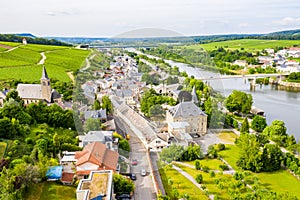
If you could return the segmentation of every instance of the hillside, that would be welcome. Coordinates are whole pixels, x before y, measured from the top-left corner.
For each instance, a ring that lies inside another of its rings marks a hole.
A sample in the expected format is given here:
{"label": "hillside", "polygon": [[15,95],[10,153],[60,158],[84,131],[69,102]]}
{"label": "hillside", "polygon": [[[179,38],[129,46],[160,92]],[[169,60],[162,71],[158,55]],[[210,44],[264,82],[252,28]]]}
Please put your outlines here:
{"label": "hillside", "polygon": [[[24,82],[32,82],[39,81],[41,74],[42,65],[44,64],[47,68],[48,74],[52,79],[56,79],[67,82],[71,80],[66,72],[72,72],[77,70],[85,63],[85,59],[90,52],[89,51],[76,49],[71,47],[61,46],[40,45],[32,44],[24,45],[20,43],[4,42],[0,42],[0,80],[20,80]],[[42,53],[46,58],[44,61]]]}

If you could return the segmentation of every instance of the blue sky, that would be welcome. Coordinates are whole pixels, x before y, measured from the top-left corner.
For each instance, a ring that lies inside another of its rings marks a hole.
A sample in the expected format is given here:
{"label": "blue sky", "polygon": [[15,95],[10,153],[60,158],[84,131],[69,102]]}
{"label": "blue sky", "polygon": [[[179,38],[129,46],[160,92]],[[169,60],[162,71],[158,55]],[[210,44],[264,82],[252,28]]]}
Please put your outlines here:
{"label": "blue sky", "polygon": [[264,1],[260,0],[242,1],[244,0],[153,0],[149,1],[137,0],[25,0],[21,1],[17,0],[1,1],[0,12],[0,33],[12,33],[29,32],[39,36],[88,36],[86,37],[114,36],[132,30],[144,28],[153,28],[170,30],[185,35],[200,35],[234,33],[266,33],[274,31],[300,28],[300,0],[268,0]]}

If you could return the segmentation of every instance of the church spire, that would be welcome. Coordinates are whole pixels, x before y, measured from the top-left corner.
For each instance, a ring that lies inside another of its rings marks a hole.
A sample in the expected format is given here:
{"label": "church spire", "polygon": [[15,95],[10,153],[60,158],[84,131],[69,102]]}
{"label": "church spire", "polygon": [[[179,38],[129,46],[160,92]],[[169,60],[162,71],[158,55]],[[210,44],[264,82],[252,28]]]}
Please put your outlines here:
{"label": "church spire", "polygon": [[196,93],[196,89],[194,85],[193,87],[192,92],[192,102],[196,104],[198,104],[199,103],[198,98]]}
{"label": "church spire", "polygon": [[45,80],[49,80],[49,79],[45,66],[43,66],[42,75],[41,79]]}

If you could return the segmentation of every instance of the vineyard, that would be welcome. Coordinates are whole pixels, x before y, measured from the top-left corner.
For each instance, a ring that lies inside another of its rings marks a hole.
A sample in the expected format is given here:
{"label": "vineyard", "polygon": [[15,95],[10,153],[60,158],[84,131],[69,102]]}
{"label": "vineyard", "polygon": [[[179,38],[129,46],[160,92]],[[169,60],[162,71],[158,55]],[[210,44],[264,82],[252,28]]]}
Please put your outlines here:
{"label": "vineyard", "polygon": [[[0,42],[0,80],[20,80],[28,82],[32,82],[39,81],[41,76],[41,72],[42,66],[38,64],[42,57],[40,53],[44,52],[46,56],[46,59],[44,64],[47,68],[48,73],[50,78],[59,80],[64,81],[70,81],[70,79],[66,72],[75,71],[81,67],[85,62],[85,58],[89,55],[90,51],[76,49],[69,47],[31,44],[25,45],[18,43],[4,42]],[[12,48],[15,47],[19,47],[7,52],[7,46]],[[6,46],[1,48],[1,45]]]}

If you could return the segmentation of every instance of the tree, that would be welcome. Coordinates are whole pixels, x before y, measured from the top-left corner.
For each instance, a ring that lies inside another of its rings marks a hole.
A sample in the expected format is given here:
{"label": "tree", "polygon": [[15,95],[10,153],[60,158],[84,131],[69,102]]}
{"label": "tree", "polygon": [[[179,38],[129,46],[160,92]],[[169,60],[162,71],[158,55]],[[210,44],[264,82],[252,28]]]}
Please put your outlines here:
{"label": "tree", "polygon": [[149,116],[154,117],[161,117],[163,116],[165,112],[161,105],[156,105],[158,104],[151,106],[149,109]]}
{"label": "tree", "polygon": [[226,101],[226,107],[230,112],[234,112],[236,111],[240,113],[247,114],[251,110],[252,104],[253,103],[252,96],[251,94],[247,94],[241,91],[234,90],[227,98]]}
{"label": "tree", "polygon": [[188,161],[193,161],[197,159],[201,159],[203,157],[202,152],[200,146],[196,145],[189,145],[185,150],[182,156],[182,159]]}
{"label": "tree", "polygon": [[286,130],[285,123],[282,121],[278,120],[274,120],[271,125],[266,127],[263,132],[264,135],[266,135],[272,140],[281,146],[286,146],[286,141],[288,136],[286,132],[287,128]]}
{"label": "tree", "polygon": [[160,156],[161,160],[165,161],[169,163],[171,163],[173,161],[178,161],[182,159],[182,156],[185,151],[183,147],[183,146],[178,145],[174,144],[173,144],[168,148],[164,148],[160,154]]}
{"label": "tree", "polygon": [[200,160],[196,159],[198,160],[195,160],[195,168],[196,170],[200,170],[201,169],[201,165]]}
{"label": "tree", "polygon": [[262,170],[263,164],[261,161],[261,157],[260,144],[257,140],[255,135],[251,135],[247,133],[244,133],[240,135],[240,136],[237,140],[237,145],[241,148],[240,152],[238,162],[237,160],[237,165],[243,169],[248,170],[250,170],[254,172],[259,172]]}
{"label": "tree", "polygon": [[203,182],[203,178],[202,174],[197,174],[196,178],[195,179],[197,183],[201,184]]}
{"label": "tree", "polygon": [[88,118],[86,121],[85,126],[85,130],[86,132],[93,131],[100,131],[101,129],[101,123],[99,119],[92,118]]}
{"label": "tree", "polygon": [[118,195],[125,193],[127,193],[129,194],[134,191],[134,184],[132,180],[126,178],[119,174],[115,173],[113,176],[114,190],[114,192]]}
{"label": "tree", "polygon": [[263,167],[262,171],[273,171],[277,170],[281,168],[281,164],[283,160],[283,155],[281,150],[279,146],[275,144],[266,144],[263,149],[262,157]]}
{"label": "tree", "polygon": [[113,112],[113,106],[111,101],[108,96],[106,96],[106,95],[102,97],[102,108],[105,109],[106,109],[107,113],[108,113],[112,114]]}
{"label": "tree", "polygon": [[97,98],[95,101],[94,99],[94,103],[93,108],[95,110],[100,110],[101,107],[100,102]]}
{"label": "tree", "polygon": [[124,151],[130,152],[130,145],[128,141],[129,140],[123,139],[119,141],[119,148]]}
{"label": "tree", "polygon": [[10,100],[8,99],[13,99],[17,102],[20,103],[22,100],[19,95],[17,90],[11,90],[11,91],[7,93],[5,100],[6,101]]}
{"label": "tree", "polygon": [[249,125],[247,117],[245,117],[245,118],[240,129],[240,132],[243,133],[249,133]]}
{"label": "tree", "polygon": [[263,132],[263,131],[267,125],[266,120],[266,118],[256,115],[253,119],[251,123],[251,128],[256,131],[259,132]]}

